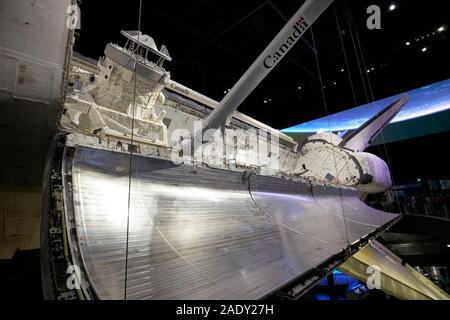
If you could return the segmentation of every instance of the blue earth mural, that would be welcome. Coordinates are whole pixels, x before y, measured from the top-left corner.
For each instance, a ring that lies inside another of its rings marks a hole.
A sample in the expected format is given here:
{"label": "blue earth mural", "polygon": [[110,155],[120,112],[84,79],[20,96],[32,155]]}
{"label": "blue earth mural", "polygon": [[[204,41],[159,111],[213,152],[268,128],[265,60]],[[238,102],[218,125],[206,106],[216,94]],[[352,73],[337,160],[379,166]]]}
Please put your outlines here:
{"label": "blue earth mural", "polygon": [[311,133],[332,131],[337,132],[356,129],[369,119],[388,105],[406,93],[411,99],[393,120],[392,123],[410,120],[450,109],[450,79],[449,79],[397,95],[374,102],[350,109],[322,118],[314,120],[282,130],[285,133]]}

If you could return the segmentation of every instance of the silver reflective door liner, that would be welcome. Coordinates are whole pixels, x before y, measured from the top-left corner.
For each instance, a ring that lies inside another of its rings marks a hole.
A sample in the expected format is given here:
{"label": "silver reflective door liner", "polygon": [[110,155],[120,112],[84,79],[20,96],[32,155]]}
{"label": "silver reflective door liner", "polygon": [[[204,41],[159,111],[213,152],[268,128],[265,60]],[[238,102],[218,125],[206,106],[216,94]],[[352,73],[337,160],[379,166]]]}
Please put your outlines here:
{"label": "silver reflective door liner", "polygon": [[[330,187],[313,187],[308,184],[278,178],[248,175],[236,172],[174,164],[170,161],[133,156],[129,224],[128,261],[126,299],[254,299],[263,298],[319,265],[349,245],[398,216],[381,212],[364,205],[357,197],[356,192],[340,190]],[[66,178],[65,191],[69,212],[75,219],[74,227],[77,241],[71,243],[73,252],[79,252],[81,263],[92,291],[101,299],[124,299],[130,155],[78,147],[74,152],[66,152]]]}

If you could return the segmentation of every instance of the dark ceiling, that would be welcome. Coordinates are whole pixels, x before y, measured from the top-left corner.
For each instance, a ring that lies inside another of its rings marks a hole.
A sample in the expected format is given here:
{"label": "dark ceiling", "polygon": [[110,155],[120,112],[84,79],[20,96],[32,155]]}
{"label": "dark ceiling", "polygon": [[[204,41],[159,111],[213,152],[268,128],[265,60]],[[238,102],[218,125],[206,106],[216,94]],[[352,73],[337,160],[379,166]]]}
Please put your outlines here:
{"label": "dark ceiling", "polygon": [[[450,49],[448,45],[448,30],[437,32],[439,26],[449,27],[447,1],[417,1],[337,0],[319,19],[312,27],[323,82],[328,113],[333,113],[371,101],[372,95],[378,99],[448,78]],[[248,0],[228,1],[191,0],[187,1],[143,1],[141,30],[145,33],[151,35],[159,46],[164,42],[174,60],[165,66],[171,73],[173,79],[219,101],[224,95],[224,91],[231,87],[300,6],[302,1],[287,0],[253,1]],[[284,128],[323,116],[325,112],[311,30],[305,36],[238,109],[243,112],[276,128]],[[79,53],[96,59],[103,54],[103,49],[108,42],[123,43],[119,30],[137,30],[139,0],[123,2],[111,1],[106,5],[97,1],[83,1],[81,5],[81,27],[75,48]],[[381,20],[381,30],[370,30],[366,27],[367,7],[373,4],[379,5],[382,11]],[[391,11],[387,8],[394,2],[397,8]],[[345,63],[344,52],[349,66]]]}

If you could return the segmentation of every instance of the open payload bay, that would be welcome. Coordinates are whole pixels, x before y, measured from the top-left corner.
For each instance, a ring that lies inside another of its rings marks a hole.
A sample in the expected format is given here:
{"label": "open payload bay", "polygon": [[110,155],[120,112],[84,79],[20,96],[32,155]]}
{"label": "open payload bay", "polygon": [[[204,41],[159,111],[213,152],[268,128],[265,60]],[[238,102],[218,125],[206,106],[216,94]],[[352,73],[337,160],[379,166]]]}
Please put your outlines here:
{"label": "open payload bay", "polygon": [[70,248],[73,256],[77,257],[85,278],[84,289],[96,298],[105,299],[219,299],[254,299],[267,297],[347,248],[386,224],[396,219],[397,215],[379,211],[369,207],[359,200],[355,191],[328,186],[313,186],[309,183],[202,167],[174,164],[170,161],[133,155],[131,163],[129,154],[80,147],[72,148],[66,147],[63,166],[64,194]]}

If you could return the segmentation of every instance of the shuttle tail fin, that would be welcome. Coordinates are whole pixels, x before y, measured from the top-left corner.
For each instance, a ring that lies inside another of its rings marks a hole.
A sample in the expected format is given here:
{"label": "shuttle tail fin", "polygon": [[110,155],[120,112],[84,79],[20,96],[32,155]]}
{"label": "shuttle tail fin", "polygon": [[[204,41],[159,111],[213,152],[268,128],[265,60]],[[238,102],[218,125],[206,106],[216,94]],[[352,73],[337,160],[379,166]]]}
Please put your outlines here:
{"label": "shuttle tail fin", "polygon": [[356,152],[362,151],[368,147],[368,146],[374,139],[392,120],[399,112],[408,101],[409,97],[405,95],[395,101],[379,112],[357,129],[351,132],[348,132],[342,137],[343,139],[339,146],[348,149],[350,149]]}

